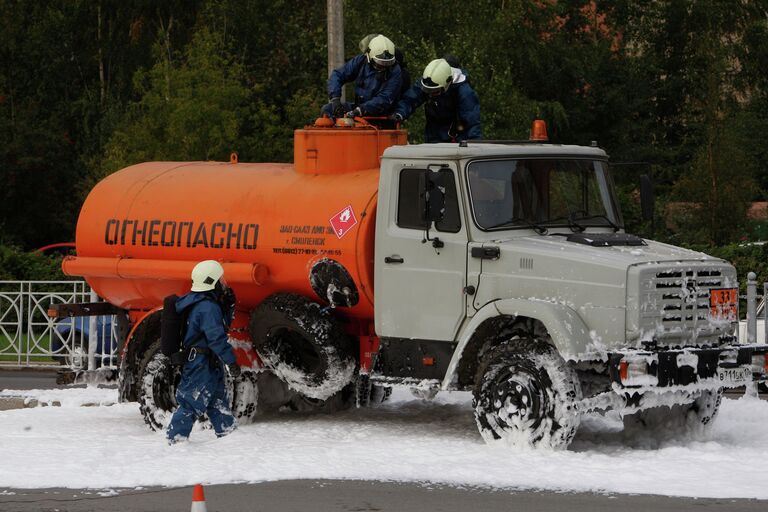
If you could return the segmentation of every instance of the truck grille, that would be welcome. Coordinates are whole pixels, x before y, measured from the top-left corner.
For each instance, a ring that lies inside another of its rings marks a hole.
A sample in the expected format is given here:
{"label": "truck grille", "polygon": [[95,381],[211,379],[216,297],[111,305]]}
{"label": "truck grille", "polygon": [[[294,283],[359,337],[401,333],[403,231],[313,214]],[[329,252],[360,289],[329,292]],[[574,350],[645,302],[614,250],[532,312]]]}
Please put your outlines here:
{"label": "truck grille", "polygon": [[728,326],[720,322],[711,322],[710,301],[710,290],[714,289],[735,287],[735,278],[725,274],[723,269],[701,267],[700,268],[666,269],[659,271],[658,267],[643,269],[640,290],[640,325],[645,339],[652,337],[659,340],[687,342],[707,338],[724,333]]}
{"label": "truck grille", "polygon": [[709,307],[710,288],[722,288],[721,272],[704,270],[699,272],[695,271],[660,272],[656,274],[655,287],[662,306],[662,323],[675,323],[686,322],[686,326],[694,327],[695,321],[706,321],[709,317]]}

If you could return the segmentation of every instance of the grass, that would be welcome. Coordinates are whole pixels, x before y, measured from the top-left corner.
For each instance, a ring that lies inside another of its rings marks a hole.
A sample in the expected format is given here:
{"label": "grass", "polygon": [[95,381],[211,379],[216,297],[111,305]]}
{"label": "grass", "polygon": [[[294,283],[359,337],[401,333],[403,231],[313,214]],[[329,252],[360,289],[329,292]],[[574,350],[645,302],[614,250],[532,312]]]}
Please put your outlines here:
{"label": "grass", "polygon": [[[19,361],[26,362],[27,358],[26,354],[26,350],[28,339],[28,335],[24,334],[21,338],[21,357],[16,353],[17,348],[12,347],[11,342],[5,335],[0,335],[0,362],[14,362]],[[45,363],[51,363],[56,362],[51,356],[42,355],[50,349],[50,336],[48,335],[39,340],[38,346],[35,346],[30,354],[29,360],[34,362]]]}

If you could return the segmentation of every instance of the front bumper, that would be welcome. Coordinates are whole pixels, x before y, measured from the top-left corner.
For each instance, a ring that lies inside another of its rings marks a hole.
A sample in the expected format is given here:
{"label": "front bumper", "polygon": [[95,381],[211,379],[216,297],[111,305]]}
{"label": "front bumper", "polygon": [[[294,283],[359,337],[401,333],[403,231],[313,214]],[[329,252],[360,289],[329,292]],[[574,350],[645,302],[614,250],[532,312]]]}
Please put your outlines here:
{"label": "front bumper", "polygon": [[[768,345],[749,345],[747,346],[730,346],[714,348],[689,348],[669,350],[633,351],[613,352],[608,355],[609,376],[614,390],[638,391],[663,390],[682,386],[708,388],[732,388],[742,386],[752,381],[766,381],[766,366],[764,358],[768,349]],[[756,365],[755,360],[763,362]]]}

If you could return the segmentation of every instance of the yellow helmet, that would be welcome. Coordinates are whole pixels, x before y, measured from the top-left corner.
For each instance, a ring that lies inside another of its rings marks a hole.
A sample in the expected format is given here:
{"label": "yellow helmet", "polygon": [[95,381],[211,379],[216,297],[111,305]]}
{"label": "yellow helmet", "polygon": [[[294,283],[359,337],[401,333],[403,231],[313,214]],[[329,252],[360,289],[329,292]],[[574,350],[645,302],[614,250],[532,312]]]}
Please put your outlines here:
{"label": "yellow helmet", "polygon": [[449,63],[444,59],[435,59],[425,67],[421,81],[421,87],[424,92],[428,94],[433,94],[445,92],[452,82],[453,78],[452,69]]}
{"label": "yellow helmet", "polygon": [[368,45],[367,52],[368,61],[373,63],[381,67],[388,67],[396,63],[395,54],[395,44],[389,39],[382,35],[377,35],[371,39]]}

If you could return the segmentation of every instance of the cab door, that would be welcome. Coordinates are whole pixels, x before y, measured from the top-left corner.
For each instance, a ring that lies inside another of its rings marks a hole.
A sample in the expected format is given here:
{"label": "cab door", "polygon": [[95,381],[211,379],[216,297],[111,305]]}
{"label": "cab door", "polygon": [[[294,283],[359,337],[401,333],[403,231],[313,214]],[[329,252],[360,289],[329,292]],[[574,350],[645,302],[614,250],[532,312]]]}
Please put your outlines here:
{"label": "cab door", "polygon": [[[412,164],[391,165],[382,170],[377,217],[375,258],[375,323],[377,334],[385,341],[395,342],[400,341],[418,353],[425,354],[425,360],[432,360],[429,351],[451,353],[453,345],[437,344],[440,348],[431,348],[430,342],[453,342],[459,327],[466,314],[466,297],[465,293],[468,237],[460,207],[458,174],[455,163],[426,162],[422,165]],[[428,207],[436,221],[426,220]],[[438,204],[435,200],[440,194],[444,203]],[[414,342],[421,342],[419,350],[413,348]],[[446,358],[444,353],[439,362]]]}

